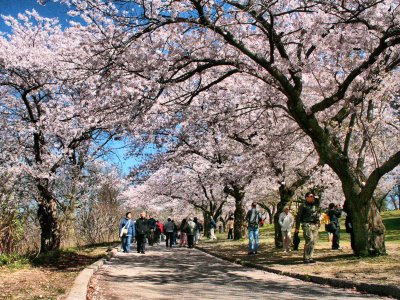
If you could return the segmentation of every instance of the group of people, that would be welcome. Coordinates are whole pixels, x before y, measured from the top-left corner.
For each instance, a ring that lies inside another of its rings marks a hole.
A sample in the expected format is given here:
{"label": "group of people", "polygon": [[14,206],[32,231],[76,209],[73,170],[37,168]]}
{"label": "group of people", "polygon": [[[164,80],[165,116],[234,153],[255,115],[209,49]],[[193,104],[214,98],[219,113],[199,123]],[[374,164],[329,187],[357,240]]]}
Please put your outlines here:
{"label": "group of people", "polygon": [[193,218],[183,219],[179,228],[171,218],[168,218],[164,224],[151,216],[146,217],[146,213],[142,212],[137,220],[132,220],[132,212],[127,212],[125,217],[121,220],[119,228],[119,235],[121,239],[122,247],[122,252],[129,253],[130,251],[132,241],[136,241],[137,247],[137,253],[145,254],[146,244],[152,245],[161,243],[165,238],[166,247],[171,247],[178,244],[177,240],[179,236],[179,247],[188,246],[189,248],[193,248],[195,243],[196,245],[200,239],[201,233],[203,230],[203,226],[196,217]]}
{"label": "group of people", "polygon": [[[283,252],[290,252],[292,244],[291,230],[294,227],[295,238],[297,234],[298,236],[300,225],[303,231],[303,236],[305,241],[303,259],[305,263],[314,263],[313,256],[315,244],[318,238],[318,232],[322,221],[328,234],[329,239],[332,243],[332,250],[340,250],[340,218],[342,214],[342,209],[340,205],[330,204],[326,212],[321,212],[318,201],[313,193],[309,192],[305,194],[305,202],[299,208],[295,219],[288,206],[284,207],[283,211],[279,216],[279,223],[282,235],[283,247]],[[120,236],[122,240],[122,250],[126,253],[130,253],[130,245],[133,237],[137,243],[137,252],[144,254],[146,241],[151,245],[161,242],[165,236],[166,247],[171,247],[178,244],[177,240],[179,236],[179,246],[192,248],[199,242],[201,234],[203,230],[203,226],[196,217],[190,217],[181,221],[179,228],[170,217],[164,224],[150,216],[146,219],[146,213],[142,212],[136,222],[131,218],[131,212],[128,212],[120,224]],[[257,203],[252,203],[251,209],[247,212],[246,217],[249,242],[249,249],[248,254],[252,255],[258,254],[259,240],[259,227],[263,222],[262,214],[257,208]],[[233,235],[234,221],[231,215],[226,224],[228,231],[228,239],[233,239]],[[213,218],[210,219],[210,239],[216,239],[215,232],[217,225]]]}
{"label": "group of people", "polygon": [[[305,202],[300,206],[295,219],[291,213],[290,207],[286,206],[280,215],[278,220],[282,234],[283,252],[291,252],[292,240],[291,233],[293,226],[296,237],[298,235],[300,226],[303,231],[303,236],[305,241],[303,259],[303,263],[314,263],[313,256],[316,241],[318,238],[318,232],[322,221],[326,224],[325,229],[328,233],[329,239],[332,243],[332,250],[341,250],[340,243],[340,220],[342,213],[342,208],[338,205],[330,203],[327,211],[321,214],[321,210],[314,194],[310,192],[305,194]],[[252,203],[251,209],[247,212],[246,219],[248,224],[249,254],[257,254],[259,245],[258,238],[258,231],[262,218],[261,213],[257,210],[256,203]],[[347,217],[346,222],[346,231],[352,234],[351,229],[351,224]]]}

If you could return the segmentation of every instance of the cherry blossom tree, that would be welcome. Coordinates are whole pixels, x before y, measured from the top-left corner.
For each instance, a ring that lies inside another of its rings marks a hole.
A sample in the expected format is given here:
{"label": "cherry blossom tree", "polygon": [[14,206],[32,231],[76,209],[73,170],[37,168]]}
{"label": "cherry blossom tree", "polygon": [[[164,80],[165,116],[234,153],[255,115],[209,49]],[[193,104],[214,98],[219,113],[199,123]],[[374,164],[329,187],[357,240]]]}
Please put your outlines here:
{"label": "cherry blossom tree", "polygon": [[[159,68],[153,78],[165,88],[163,94],[169,101],[189,106],[195,98],[217,86],[222,89],[226,82],[233,80],[241,82],[234,90],[225,91],[225,96],[217,99],[235,98],[243,86],[252,86],[257,97],[246,95],[257,103],[261,101],[268,102],[285,110],[312,142],[322,163],[329,165],[339,178],[347,201],[355,232],[355,255],[384,253],[384,226],[371,198],[382,176],[395,168],[400,163],[400,153],[397,146],[398,123],[392,102],[397,99],[400,32],[399,1],[306,1],[196,1],[121,1],[77,0],[71,1],[84,16],[93,21],[110,16],[125,34],[124,42],[115,47],[121,49],[145,41],[150,53],[158,53],[157,61]],[[382,134],[386,137],[385,143],[380,143]]]}

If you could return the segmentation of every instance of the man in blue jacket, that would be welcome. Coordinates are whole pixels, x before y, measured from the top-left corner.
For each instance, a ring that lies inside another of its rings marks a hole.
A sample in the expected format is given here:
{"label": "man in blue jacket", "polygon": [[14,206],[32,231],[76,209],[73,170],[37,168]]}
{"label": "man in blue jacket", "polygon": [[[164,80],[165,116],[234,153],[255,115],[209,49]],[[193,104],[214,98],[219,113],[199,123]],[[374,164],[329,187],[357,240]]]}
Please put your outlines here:
{"label": "man in blue jacket", "polygon": [[122,244],[122,248],[124,253],[129,253],[130,251],[131,242],[132,236],[135,236],[135,230],[134,221],[131,217],[131,212],[127,212],[125,218],[121,220],[120,225],[119,231],[119,235],[121,238]]}

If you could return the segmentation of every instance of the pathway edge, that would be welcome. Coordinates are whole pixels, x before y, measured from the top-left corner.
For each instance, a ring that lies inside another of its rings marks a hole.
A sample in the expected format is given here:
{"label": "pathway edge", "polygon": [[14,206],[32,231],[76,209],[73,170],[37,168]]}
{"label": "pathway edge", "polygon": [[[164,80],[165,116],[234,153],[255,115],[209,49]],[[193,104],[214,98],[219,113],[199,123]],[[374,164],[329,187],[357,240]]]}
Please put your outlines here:
{"label": "pathway edge", "polygon": [[86,300],[87,296],[88,286],[92,276],[102,265],[103,267],[105,260],[109,261],[113,257],[114,257],[117,252],[118,248],[114,248],[106,254],[106,258],[103,258],[97,261],[90,265],[80,272],[76,278],[75,277],[74,283],[65,300]]}
{"label": "pathway edge", "polygon": [[274,268],[248,262],[244,262],[239,259],[231,258],[221,255],[215,253],[207,249],[201,247],[197,245],[195,248],[203,252],[218,258],[237,264],[247,267],[253,268],[277,274],[294,278],[301,280],[315,283],[320,284],[325,284],[334,287],[349,289],[354,289],[362,293],[366,293],[378,295],[383,296],[388,296],[396,299],[400,299],[400,288],[393,286],[377,284],[362,283],[358,282],[350,281],[351,282],[340,279],[329,278],[313,275],[300,274],[298,273],[283,271]]}

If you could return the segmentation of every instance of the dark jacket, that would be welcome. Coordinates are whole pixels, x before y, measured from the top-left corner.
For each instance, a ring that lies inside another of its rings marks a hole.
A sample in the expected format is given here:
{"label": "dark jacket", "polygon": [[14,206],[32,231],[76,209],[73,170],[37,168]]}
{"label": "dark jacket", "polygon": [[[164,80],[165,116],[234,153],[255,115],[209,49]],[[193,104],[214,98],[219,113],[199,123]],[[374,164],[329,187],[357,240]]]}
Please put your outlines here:
{"label": "dark jacket", "polygon": [[146,218],[138,218],[136,222],[136,235],[142,234],[143,235],[147,234],[149,230],[148,221]]}
{"label": "dark jacket", "polygon": [[340,218],[342,214],[342,210],[341,209],[337,209],[333,208],[334,209],[329,209],[327,212],[328,217],[329,215],[330,221],[331,223],[335,223],[338,227],[340,225],[339,222],[339,218]]}
{"label": "dark jacket", "polygon": [[135,224],[133,219],[129,219],[125,218],[121,220],[120,225],[119,231],[119,235],[121,234],[122,228],[126,227],[128,230],[127,236],[135,236]]}
{"label": "dark jacket", "polygon": [[296,217],[296,227],[298,230],[300,223],[304,223],[319,224],[320,220],[320,211],[317,202],[312,203],[308,203],[306,202],[300,206],[299,210]]}
{"label": "dark jacket", "polygon": [[148,218],[148,225],[150,230],[155,230],[156,228],[156,220],[154,218],[150,218],[149,220]]}

